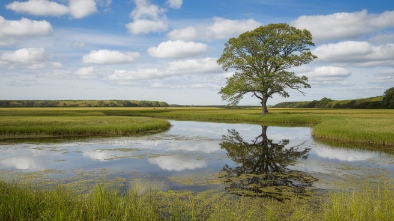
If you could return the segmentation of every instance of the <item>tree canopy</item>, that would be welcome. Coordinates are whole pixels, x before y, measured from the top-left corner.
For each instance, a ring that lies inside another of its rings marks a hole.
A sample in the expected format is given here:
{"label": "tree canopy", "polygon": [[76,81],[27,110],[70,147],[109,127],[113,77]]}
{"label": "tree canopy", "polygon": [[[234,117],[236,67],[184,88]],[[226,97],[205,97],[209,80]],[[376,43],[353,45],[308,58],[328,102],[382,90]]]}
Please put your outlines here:
{"label": "tree canopy", "polygon": [[268,113],[266,102],[274,94],[278,94],[284,97],[289,97],[289,93],[284,90],[288,88],[297,90],[303,93],[300,88],[310,88],[307,77],[303,76],[299,77],[293,72],[288,69],[305,64],[306,64],[318,58],[310,52],[309,46],[314,46],[311,33],[307,30],[301,30],[283,23],[279,24],[270,24],[266,26],[261,26],[251,31],[245,32],[238,37],[229,39],[225,46],[222,54],[217,62],[227,71],[232,68],[235,69],[235,74],[227,80],[226,86],[221,88],[219,94],[232,105],[237,105],[244,95],[250,93],[255,97],[259,99],[262,106],[262,114]]}
{"label": "tree canopy", "polygon": [[382,107],[385,108],[394,109],[394,87],[387,89],[384,93],[382,103]]}

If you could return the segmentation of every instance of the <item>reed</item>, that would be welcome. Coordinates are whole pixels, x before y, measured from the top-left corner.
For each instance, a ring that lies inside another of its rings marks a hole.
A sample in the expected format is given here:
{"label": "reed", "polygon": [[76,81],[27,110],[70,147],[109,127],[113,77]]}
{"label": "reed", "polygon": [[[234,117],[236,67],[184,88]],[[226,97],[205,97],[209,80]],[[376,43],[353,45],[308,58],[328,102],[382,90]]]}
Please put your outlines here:
{"label": "reed", "polygon": [[100,112],[93,112],[62,110],[46,111],[31,109],[24,109],[23,111],[19,110],[12,112],[0,111],[0,138],[36,137],[73,136],[122,136],[150,132],[154,132],[167,130],[171,125],[165,120],[142,117],[107,116]]}
{"label": "reed", "polygon": [[344,191],[315,196],[311,198],[295,198],[281,202],[267,198],[261,198],[239,197],[221,192],[209,191],[197,193],[186,191],[179,192],[175,191],[151,191],[141,192],[138,188],[134,188],[123,194],[115,190],[108,189],[103,185],[97,185],[89,192],[85,194],[78,194],[62,186],[58,186],[47,189],[10,183],[0,182],[0,220],[291,220],[320,221],[343,220],[377,220],[388,221],[394,219],[394,184],[390,181],[379,186],[369,185],[362,189],[351,192]]}

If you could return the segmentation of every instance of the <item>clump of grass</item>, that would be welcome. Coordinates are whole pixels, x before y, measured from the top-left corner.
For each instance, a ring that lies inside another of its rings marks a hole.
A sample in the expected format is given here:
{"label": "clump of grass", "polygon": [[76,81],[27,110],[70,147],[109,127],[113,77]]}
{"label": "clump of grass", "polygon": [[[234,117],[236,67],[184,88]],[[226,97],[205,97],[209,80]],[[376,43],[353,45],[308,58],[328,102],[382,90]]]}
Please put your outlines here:
{"label": "clump of grass", "polygon": [[331,199],[324,205],[324,209],[322,215],[323,220],[331,221],[342,220],[362,221],[367,220],[389,221],[394,220],[394,183],[387,183],[375,188],[370,186],[358,191],[352,192],[345,192],[335,193],[331,195]]}
{"label": "clump of grass", "polygon": [[23,187],[13,184],[0,183],[0,220],[159,220],[154,202],[150,199],[151,195],[138,195],[137,190],[131,191],[123,196],[119,192],[109,190],[101,185],[96,186],[89,194],[80,196],[71,191],[59,186],[55,188],[47,190],[41,190],[31,187]]}
{"label": "clump of grass", "polygon": [[129,135],[147,132],[162,131],[168,129],[170,126],[169,122],[159,119],[155,119],[144,117],[133,117],[111,116],[16,116],[12,117],[1,117],[0,126],[0,138],[27,137],[37,137],[60,136],[114,136]]}
{"label": "clump of grass", "polygon": [[377,188],[371,185],[363,189],[352,192],[339,192],[321,196],[317,195],[309,198],[299,198],[295,197],[281,202],[271,198],[241,197],[212,190],[198,193],[187,191],[148,191],[142,192],[134,188],[122,194],[118,191],[109,189],[103,185],[97,185],[88,194],[79,194],[63,186],[59,186],[46,189],[30,186],[0,182],[0,220],[227,220],[303,220],[307,221],[312,220],[326,221],[337,220],[394,220],[394,184],[390,182],[382,185]]}

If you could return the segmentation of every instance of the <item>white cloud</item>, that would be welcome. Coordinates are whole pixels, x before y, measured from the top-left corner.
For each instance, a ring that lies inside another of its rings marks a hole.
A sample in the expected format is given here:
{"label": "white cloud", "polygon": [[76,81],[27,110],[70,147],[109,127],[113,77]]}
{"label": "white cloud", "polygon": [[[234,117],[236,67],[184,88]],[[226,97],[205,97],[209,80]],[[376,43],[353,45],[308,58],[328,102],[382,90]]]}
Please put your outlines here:
{"label": "white cloud", "polygon": [[169,7],[178,9],[181,8],[182,4],[183,4],[183,0],[168,0]]}
{"label": "white cloud", "polygon": [[18,20],[7,20],[0,16],[0,46],[11,45],[15,43],[17,38],[33,36],[42,36],[49,35],[52,31],[52,27],[50,23],[44,20],[42,21],[38,21],[32,20],[25,18]]}
{"label": "white cloud", "polygon": [[17,69],[26,68],[36,70],[36,69],[53,68],[61,68],[63,65],[59,62],[54,62],[50,61],[50,58],[45,49],[41,48],[24,48],[13,51],[7,51],[0,55],[0,61],[6,65],[10,69]]}
{"label": "white cloud", "polygon": [[144,68],[146,69],[130,70],[115,70],[114,73],[108,76],[108,80],[113,81],[128,81],[138,79],[142,79],[157,78],[161,77],[165,75],[165,72],[161,72],[159,69],[155,68]]}
{"label": "white cloud", "polygon": [[25,64],[39,63],[43,62],[47,60],[48,56],[44,48],[24,48],[14,51],[10,51],[4,52],[1,56],[1,60],[6,61]]}
{"label": "white cloud", "polygon": [[349,41],[345,41],[347,42],[342,42],[330,44],[325,44],[318,47],[314,50],[314,54],[317,55],[319,60],[324,61],[343,61],[343,59],[349,60],[350,59],[354,59],[355,57],[364,56],[370,54],[372,51],[372,45],[371,45],[367,42]]}
{"label": "white cloud", "polygon": [[94,64],[115,64],[128,63],[133,62],[136,58],[140,57],[138,52],[125,52],[127,53],[117,51],[105,50],[94,50],[89,53],[90,54],[84,55],[82,59],[83,63]]}
{"label": "white cloud", "polygon": [[169,63],[167,68],[166,71],[170,73],[183,74],[181,73],[188,74],[200,74],[207,73],[205,74],[218,73],[222,73],[224,72],[222,68],[218,65],[216,61],[218,59],[214,58],[203,58],[201,59],[193,59],[174,61]]}
{"label": "white cloud", "polygon": [[387,11],[380,14],[368,14],[367,10],[363,10],[358,12],[348,13],[343,12],[326,15],[306,16],[302,16],[291,22],[291,25],[303,29],[307,29],[312,33],[314,41],[319,42],[331,40],[335,40],[356,38],[380,29],[394,27],[394,11]]}
{"label": "white cloud", "polygon": [[97,12],[96,3],[96,1],[94,0],[70,0],[69,5],[70,14],[75,18],[82,18]]}
{"label": "white cloud", "polygon": [[6,8],[15,12],[20,13],[25,13],[38,16],[61,16],[69,13],[69,10],[67,6],[60,4],[56,2],[51,2],[47,0],[30,0],[25,2],[21,2],[15,1],[7,5],[6,4]]}
{"label": "white cloud", "polygon": [[157,47],[152,47],[148,49],[148,54],[154,57],[163,58],[173,58],[190,57],[198,55],[207,51],[209,47],[205,44],[192,42],[186,42],[178,40],[176,41],[167,41],[162,43]]}
{"label": "white cloud", "polygon": [[202,160],[193,159],[189,157],[181,156],[159,156],[161,157],[150,158],[149,157],[148,162],[152,164],[156,164],[161,168],[165,170],[172,171],[177,171],[192,170],[200,168],[208,167],[208,163],[206,161]]}
{"label": "white cloud", "polygon": [[303,74],[304,75],[308,77],[308,79],[309,83],[313,85],[330,86],[343,86],[348,85],[348,83],[344,81],[349,77],[351,76],[351,72],[349,69],[341,67],[331,66],[321,66]]}
{"label": "white cloud", "polygon": [[181,75],[196,74],[205,74],[222,73],[223,71],[217,63],[215,58],[204,58],[202,59],[194,59],[175,61],[168,63],[165,67],[161,67],[145,68],[133,70],[115,70],[112,74],[107,77],[108,80],[121,82],[124,81],[129,81],[141,79],[154,79],[175,76]]}
{"label": "white cloud", "polygon": [[[6,4],[6,8],[15,12],[20,13],[24,13],[39,16],[62,16],[68,14],[75,18],[82,18],[90,15],[97,12],[96,1],[94,0],[69,0],[69,4],[68,6],[60,4],[56,2],[47,0],[29,0],[25,2],[21,2],[15,1],[7,5]],[[107,8],[112,1],[106,1],[108,2],[103,3]]]}
{"label": "white cloud", "polygon": [[83,79],[91,79],[96,78],[95,71],[94,67],[90,66],[91,67],[84,67],[79,69],[75,72],[75,76],[76,75]]}
{"label": "white cloud", "polygon": [[223,39],[227,39],[231,37],[235,37],[242,33],[246,31],[252,30],[262,25],[261,23],[254,20],[255,19],[241,20],[233,20],[216,17],[212,19],[212,23],[207,25],[191,26],[187,27],[183,29],[176,29],[167,34],[167,38],[175,40],[188,40],[201,39],[206,40]]}
{"label": "white cloud", "polygon": [[165,10],[161,8],[156,5],[150,3],[149,0],[135,0],[136,8],[131,12],[130,16],[134,21],[126,25],[127,29],[128,29],[129,33],[137,35],[140,34],[145,34],[147,33],[163,31],[167,29],[167,19],[165,14]]}
{"label": "white cloud", "polygon": [[317,67],[313,72],[313,76],[324,78],[340,78],[342,79],[350,76],[351,74],[351,72],[347,69],[342,67],[328,66]]}
{"label": "white cloud", "polygon": [[318,58],[317,61],[334,63],[348,63],[358,67],[367,67],[378,66],[383,65],[394,66],[394,44],[388,44],[384,45],[374,46],[367,42],[348,41],[332,44],[325,44],[318,47],[312,52],[319,57]]}

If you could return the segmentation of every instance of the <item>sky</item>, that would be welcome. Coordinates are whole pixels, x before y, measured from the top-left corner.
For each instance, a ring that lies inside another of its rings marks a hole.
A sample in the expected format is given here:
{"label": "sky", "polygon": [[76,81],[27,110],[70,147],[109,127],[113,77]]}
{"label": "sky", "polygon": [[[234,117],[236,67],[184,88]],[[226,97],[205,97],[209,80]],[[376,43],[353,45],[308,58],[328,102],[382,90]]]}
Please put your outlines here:
{"label": "sky", "polygon": [[[318,58],[310,63],[293,69],[296,75],[308,77],[311,88],[302,90],[305,94],[289,89],[290,97],[285,98],[275,95],[267,101],[269,105],[287,101],[312,101],[326,97],[337,100],[381,96],[385,90],[394,86],[394,0],[324,0],[318,1],[298,0],[92,0],[0,0],[0,100],[147,100],[164,101],[170,104],[191,105],[227,105],[218,92],[235,70],[224,71],[216,62],[222,53],[228,39],[261,26],[273,23],[286,23],[297,28],[310,30],[315,46],[310,49]],[[259,100],[247,94],[239,105],[259,105]]]}

